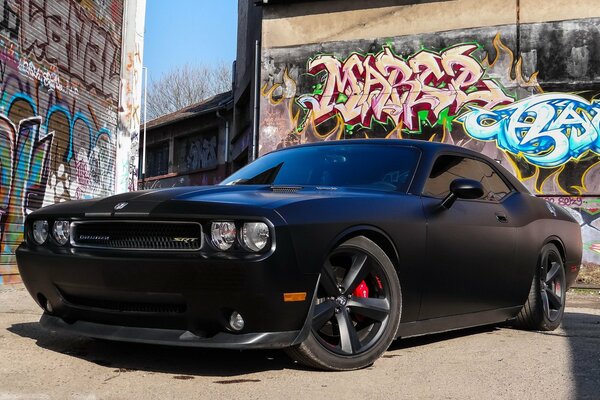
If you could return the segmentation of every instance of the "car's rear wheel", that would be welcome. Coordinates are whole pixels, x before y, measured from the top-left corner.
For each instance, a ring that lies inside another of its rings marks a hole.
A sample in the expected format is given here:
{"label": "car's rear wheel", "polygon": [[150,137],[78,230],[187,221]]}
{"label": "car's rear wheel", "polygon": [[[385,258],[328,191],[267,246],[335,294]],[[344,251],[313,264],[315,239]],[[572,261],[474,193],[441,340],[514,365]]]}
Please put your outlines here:
{"label": "car's rear wheel", "polygon": [[556,329],[561,324],[565,306],[566,279],[563,261],[559,251],[554,244],[547,244],[542,248],[539,258],[539,264],[536,269],[528,298],[526,302],[517,317],[516,326],[520,328],[532,330],[549,331]]}
{"label": "car's rear wheel", "polygon": [[367,237],[359,236],[342,243],[329,254],[322,268],[312,320],[312,329],[307,339],[299,345],[286,350],[293,359],[311,367],[328,370],[352,370],[369,366],[383,354],[394,339],[400,322],[401,306],[401,292],[398,277],[392,262],[383,250]]}

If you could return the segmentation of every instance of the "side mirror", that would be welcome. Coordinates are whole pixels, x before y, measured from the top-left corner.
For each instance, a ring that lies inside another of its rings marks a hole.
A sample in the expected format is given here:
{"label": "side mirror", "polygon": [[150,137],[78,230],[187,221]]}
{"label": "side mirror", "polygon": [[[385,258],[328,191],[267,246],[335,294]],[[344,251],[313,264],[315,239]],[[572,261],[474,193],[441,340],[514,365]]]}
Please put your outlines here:
{"label": "side mirror", "polygon": [[482,197],[484,193],[483,186],[479,181],[468,179],[463,179],[459,178],[454,180],[450,185],[450,193],[444,198],[440,204],[440,208],[449,209],[458,198],[465,199],[477,199]]}

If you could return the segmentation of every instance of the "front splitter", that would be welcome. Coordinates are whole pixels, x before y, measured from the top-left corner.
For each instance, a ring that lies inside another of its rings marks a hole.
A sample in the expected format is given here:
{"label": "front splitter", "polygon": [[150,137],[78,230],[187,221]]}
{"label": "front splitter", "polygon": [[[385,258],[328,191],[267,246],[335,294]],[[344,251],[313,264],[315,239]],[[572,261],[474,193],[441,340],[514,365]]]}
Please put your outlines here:
{"label": "front splitter", "polygon": [[68,323],[60,318],[44,313],[40,320],[41,326],[49,330],[63,331],[84,336],[117,341],[164,345],[187,347],[236,349],[278,349],[292,346],[302,341],[302,331],[268,332],[237,334],[221,332],[211,337],[201,337],[189,331],[109,325],[83,321]]}

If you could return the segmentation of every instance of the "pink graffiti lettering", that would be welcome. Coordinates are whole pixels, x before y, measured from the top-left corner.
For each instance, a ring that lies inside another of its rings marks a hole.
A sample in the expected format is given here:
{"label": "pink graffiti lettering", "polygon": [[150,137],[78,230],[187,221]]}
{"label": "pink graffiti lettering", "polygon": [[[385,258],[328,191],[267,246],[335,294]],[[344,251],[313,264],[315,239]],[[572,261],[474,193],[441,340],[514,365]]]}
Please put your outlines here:
{"label": "pink graffiti lettering", "polygon": [[77,182],[80,186],[86,187],[90,184],[91,178],[90,179],[89,165],[86,159],[77,159],[75,162],[75,166],[77,178]]}
{"label": "pink graffiti lettering", "polygon": [[583,207],[583,198],[578,196],[562,196],[560,197],[544,197],[545,200],[551,203],[566,207]]}
{"label": "pink graffiti lettering", "polygon": [[396,126],[402,124],[410,130],[418,130],[423,119],[434,126],[444,111],[449,116],[455,116],[466,103],[490,109],[495,106],[514,102],[492,79],[484,79],[485,70],[471,54],[479,47],[473,44],[463,44],[438,52],[423,50],[405,60],[394,54],[388,46],[375,55],[369,54],[365,56],[353,54],[343,62],[331,55],[321,55],[311,60],[308,65],[308,72],[314,75],[325,72],[322,88],[311,94],[299,96],[298,103],[312,112],[314,120],[317,125],[337,114],[348,124],[370,126],[372,119],[384,123],[391,119]]}
{"label": "pink graffiti lettering", "polygon": [[559,197],[558,200],[558,204],[562,206],[574,207],[580,207],[583,205],[583,201],[581,197]]}

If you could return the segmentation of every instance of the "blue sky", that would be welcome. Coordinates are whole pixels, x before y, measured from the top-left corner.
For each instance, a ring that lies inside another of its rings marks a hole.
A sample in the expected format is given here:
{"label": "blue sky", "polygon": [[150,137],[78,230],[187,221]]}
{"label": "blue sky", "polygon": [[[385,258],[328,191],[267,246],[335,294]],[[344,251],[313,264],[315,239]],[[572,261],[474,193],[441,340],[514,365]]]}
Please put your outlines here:
{"label": "blue sky", "polygon": [[144,54],[143,64],[148,67],[149,79],[156,80],[165,72],[175,66],[187,64],[195,65],[204,64],[211,65],[223,61],[230,65],[235,60],[237,33],[237,0],[147,0],[146,11]]}

